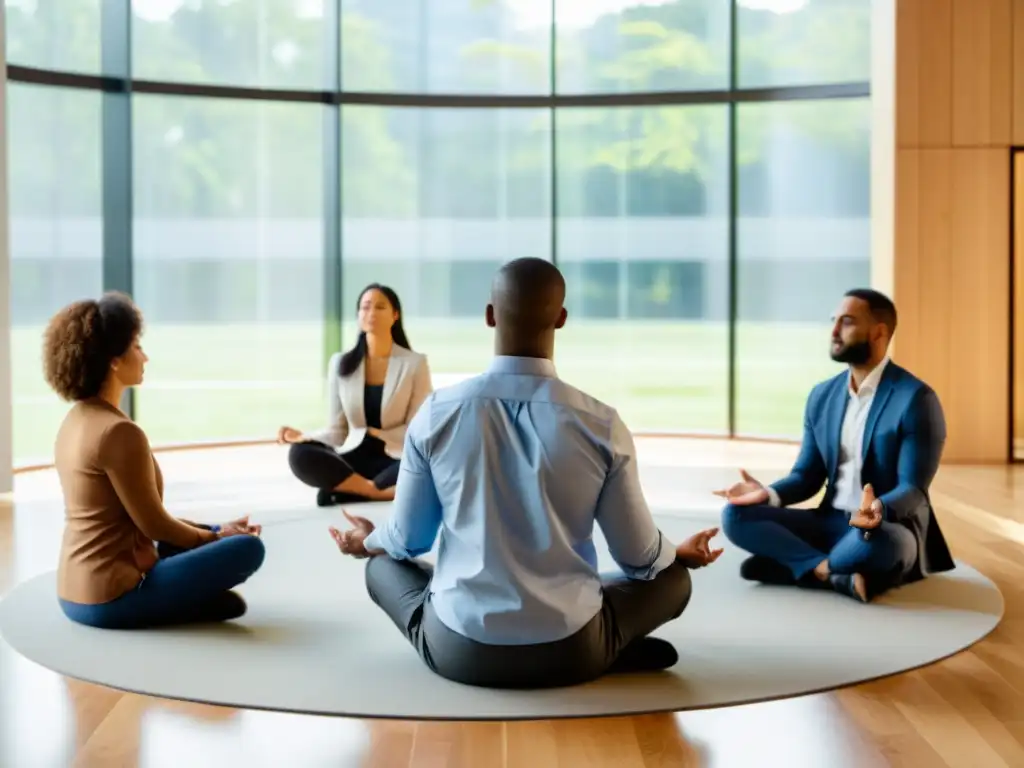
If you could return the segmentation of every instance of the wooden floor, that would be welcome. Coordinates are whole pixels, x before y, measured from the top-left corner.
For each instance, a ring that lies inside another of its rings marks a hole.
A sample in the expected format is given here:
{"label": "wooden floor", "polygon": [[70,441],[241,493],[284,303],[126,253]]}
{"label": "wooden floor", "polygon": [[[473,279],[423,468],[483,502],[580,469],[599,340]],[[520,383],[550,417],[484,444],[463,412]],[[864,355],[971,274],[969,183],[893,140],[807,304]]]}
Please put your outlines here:
{"label": "wooden floor", "polygon": [[[212,766],[223,761],[236,766],[432,766],[478,768],[525,766],[716,766],[851,767],[1024,766],[1024,467],[943,467],[933,488],[940,519],[955,554],[997,582],[1007,601],[1006,617],[996,632],[970,650],[920,671],[830,694],[721,710],[642,717],[558,722],[468,724],[359,721],[240,711],[151,699],[65,679],[23,659],[0,641],[0,768],[46,768],[62,766]],[[0,595],[24,578],[53,568],[60,530],[60,507],[52,472],[19,475],[14,504],[0,502]],[[198,488],[211,488],[211,480],[236,483],[250,477],[254,500],[281,486],[283,460],[276,446],[169,453],[161,457],[175,513]],[[706,472],[710,483],[718,481],[723,467],[743,466],[768,481],[785,470],[796,451],[791,447],[718,441],[653,439],[639,441],[641,460],[680,467],[681,473]],[[216,509],[217,500],[207,498],[206,507]]]}

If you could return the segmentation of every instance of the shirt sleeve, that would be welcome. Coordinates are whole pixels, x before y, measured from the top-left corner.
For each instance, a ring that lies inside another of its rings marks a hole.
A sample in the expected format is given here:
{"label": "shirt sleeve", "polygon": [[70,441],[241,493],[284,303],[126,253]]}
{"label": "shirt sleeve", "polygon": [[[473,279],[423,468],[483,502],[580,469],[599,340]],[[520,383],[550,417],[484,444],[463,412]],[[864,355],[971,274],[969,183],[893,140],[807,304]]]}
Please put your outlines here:
{"label": "shirt sleeve", "polygon": [[409,423],[404,443],[400,468],[391,515],[385,524],[376,528],[365,540],[364,545],[368,551],[382,551],[395,560],[411,559],[430,552],[441,526],[443,511],[432,475],[427,447],[430,420],[431,400],[428,399]]}
{"label": "shirt sleeve", "polygon": [[611,442],[612,458],[611,467],[599,497],[595,518],[607,541],[611,555],[627,577],[636,580],[650,580],[674,562],[676,555],[675,547],[659,530],[647,505],[640,483],[635,445],[632,435],[617,413],[612,424]]}
{"label": "shirt sleeve", "polygon": [[152,540],[166,543],[185,549],[190,549],[217,538],[216,532],[204,530],[187,524],[171,516],[165,508],[160,497],[152,452],[145,433],[133,421],[124,420],[111,426],[101,440],[100,462],[125,510],[143,535]]}

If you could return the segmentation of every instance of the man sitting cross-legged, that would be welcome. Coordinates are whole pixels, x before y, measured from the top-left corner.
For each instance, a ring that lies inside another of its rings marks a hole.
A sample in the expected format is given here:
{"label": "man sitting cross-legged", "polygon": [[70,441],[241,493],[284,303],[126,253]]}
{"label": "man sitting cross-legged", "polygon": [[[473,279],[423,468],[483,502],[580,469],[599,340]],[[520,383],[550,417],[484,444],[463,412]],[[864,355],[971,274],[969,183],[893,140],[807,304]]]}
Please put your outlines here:
{"label": "man sitting cross-legged", "polygon": [[[507,262],[495,278],[485,319],[495,331],[496,355],[487,373],[430,395],[408,426],[392,517],[379,529],[363,518],[350,517],[350,531],[330,530],[343,554],[369,558],[365,574],[369,594],[411,642],[430,669],[448,679],[475,686],[535,688],[570,685],[592,680],[609,671],[656,670],[672,666],[679,656],[670,643],[647,635],[682,613],[692,595],[689,569],[709,565],[721,555],[708,544],[718,529],[702,531],[676,547],[657,529],[640,487],[634,442],[617,412],[558,379],[552,362],[555,332],[566,321],[564,280],[554,265],[536,258]],[[599,575],[593,533],[597,523],[622,574],[604,578]],[[430,550],[440,532],[436,569],[416,558]]]}
{"label": "man sitting cross-legged", "polygon": [[[955,567],[930,503],[929,486],[937,470],[945,441],[945,423],[940,403],[932,388],[887,358],[887,349],[896,326],[896,309],[888,298],[871,289],[848,291],[839,308],[832,332],[831,358],[849,365],[847,371],[814,387],[806,404],[803,442],[791,474],[767,487],[742,470],[742,481],[718,494],[730,501],[723,513],[723,531],[730,541],[753,555],[742,566],[743,577],[760,582],[830,588],[866,603],[888,589]],[[827,490],[818,509],[786,509],[814,497],[827,482]]]}

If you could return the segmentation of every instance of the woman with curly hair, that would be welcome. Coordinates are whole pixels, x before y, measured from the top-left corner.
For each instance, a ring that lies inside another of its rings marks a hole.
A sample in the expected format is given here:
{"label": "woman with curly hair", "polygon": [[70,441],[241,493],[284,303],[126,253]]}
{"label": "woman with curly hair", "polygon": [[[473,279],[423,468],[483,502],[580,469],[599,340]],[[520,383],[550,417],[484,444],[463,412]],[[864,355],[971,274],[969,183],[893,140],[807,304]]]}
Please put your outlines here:
{"label": "woman with curly hair", "polygon": [[60,397],[73,403],[59,430],[55,441],[55,463],[65,502],[66,520],[58,567],[58,599],[67,618],[92,627],[124,629],[235,619],[246,613],[246,603],[232,588],[246,581],[262,564],[265,555],[259,526],[250,525],[247,517],[219,526],[204,526],[173,518],[163,506],[163,478],[144,431],[118,407],[125,389],[141,384],[147,358],[140,345],[143,317],[132,301],[124,294],[109,292],[99,300],[79,300],[56,313],[44,333],[44,379]]}

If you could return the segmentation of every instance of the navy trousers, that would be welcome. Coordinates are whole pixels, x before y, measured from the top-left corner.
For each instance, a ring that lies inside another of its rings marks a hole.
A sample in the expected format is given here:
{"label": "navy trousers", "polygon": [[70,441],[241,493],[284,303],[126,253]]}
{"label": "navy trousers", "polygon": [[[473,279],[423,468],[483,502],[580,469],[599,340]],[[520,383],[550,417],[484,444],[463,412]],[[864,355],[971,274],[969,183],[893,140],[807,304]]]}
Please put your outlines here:
{"label": "navy trousers", "polygon": [[902,524],[883,521],[865,541],[864,530],[850,526],[848,513],[830,508],[810,509],[777,508],[767,505],[738,506],[729,504],[723,511],[722,532],[736,546],[752,554],[770,558],[788,567],[795,580],[799,580],[828,558],[831,573],[872,575],[891,578],[890,586],[898,584],[915,563],[918,555],[917,541],[912,532]]}
{"label": "navy trousers", "polygon": [[264,543],[259,537],[251,535],[235,535],[161,558],[136,587],[114,600],[99,604],[83,604],[60,600],[61,607],[68,618],[78,623],[104,629],[130,629],[202,622],[224,621],[240,616],[245,610],[244,601],[229,590],[244,582],[261,567],[265,554]]}

